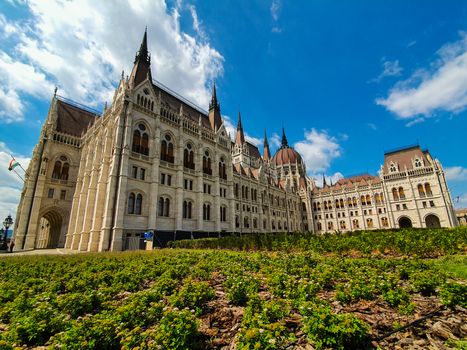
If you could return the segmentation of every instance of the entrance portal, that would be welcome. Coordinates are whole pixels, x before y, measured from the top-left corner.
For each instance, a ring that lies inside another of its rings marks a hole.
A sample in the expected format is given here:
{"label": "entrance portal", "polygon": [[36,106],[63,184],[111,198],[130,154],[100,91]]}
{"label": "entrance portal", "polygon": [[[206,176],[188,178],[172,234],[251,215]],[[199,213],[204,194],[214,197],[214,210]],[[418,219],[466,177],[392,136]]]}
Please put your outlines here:
{"label": "entrance portal", "polygon": [[412,227],[412,223],[410,219],[407,217],[401,217],[398,222],[399,222],[399,227],[402,228],[410,228]]}
{"label": "entrance portal", "polygon": [[43,215],[40,220],[39,223],[36,246],[35,248],[57,248],[59,243],[62,225],[62,217],[56,211],[52,210]]}
{"label": "entrance portal", "polygon": [[440,228],[441,226],[439,218],[436,215],[432,214],[428,214],[425,219],[426,227],[429,228]]}

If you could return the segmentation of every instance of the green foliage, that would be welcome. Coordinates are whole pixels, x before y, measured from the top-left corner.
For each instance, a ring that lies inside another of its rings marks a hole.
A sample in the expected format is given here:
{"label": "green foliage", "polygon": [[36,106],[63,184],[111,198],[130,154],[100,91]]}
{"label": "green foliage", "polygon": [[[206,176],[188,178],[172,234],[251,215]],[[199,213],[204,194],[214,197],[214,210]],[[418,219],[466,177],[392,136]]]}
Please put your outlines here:
{"label": "green foliage", "polygon": [[427,270],[429,271],[418,271],[413,274],[410,279],[411,279],[412,285],[415,292],[418,292],[425,296],[428,296],[436,294],[437,287],[438,287],[445,281],[445,276],[438,271]]}
{"label": "green foliage", "polygon": [[247,303],[250,298],[258,293],[259,286],[259,282],[253,277],[240,274],[241,275],[232,275],[228,277],[224,283],[224,287],[226,288],[227,292],[227,297],[230,303],[234,305],[243,306]]}
{"label": "green foliage", "polygon": [[467,308],[467,285],[458,283],[447,283],[442,286],[440,293],[441,300],[445,305],[450,307],[454,307],[458,305],[464,308]]}
{"label": "green foliage", "polygon": [[303,330],[309,339],[318,350],[326,347],[330,347],[334,349],[352,349],[361,348],[365,343],[367,339],[368,326],[362,321],[350,314],[337,314],[333,313],[328,305],[321,303],[305,303],[299,308],[302,315]]}
{"label": "green foliage", "polygon": [[171,297],[171,301],[173,305],[178,308],[186,308],[195,310],[198,315],[202,313],[202,311],[205,306],[207,302],[213,299],[215,295],[214,291],[207,282],[199,282],[189,279],[185,281],[185,282],[180,290]]}
{"label": "green foliage", "polygon": [[258,234],[244,235],[240,237],[236,236],[230,236],[219,238],[212,238],[171,242],[171,246],[181,248],[212,249],[224,248],[238,250],[264,250],[293,251],[313,251],[323,253],[334,253],[343,254],[357,251],[363,254],[369,254],[373,252],[389,252],[402,255],[412,255],[422,257],[430,257],[448,254],[463,253],[467,246],[467,227],[457,227],[449,229],[418,229],[412,228],[408,229],[390,230],[378,231],[380,230],[352,232],[341,234],[330,234],[320,235],[297,233],[290,234],[284,233]]}
{"label": "green foliage", "polygon": [[290,306],[284,301],[272,301],[266,302],[257,298],[253,298],[249,301],[245,311],[242,323],[242,327],[237,336],[237,347],[239,350],[258,349],[283,349],[287,343],[293,341],[295,338],[294,334],[287,329],[285,325],[284,318],[290,313]]}

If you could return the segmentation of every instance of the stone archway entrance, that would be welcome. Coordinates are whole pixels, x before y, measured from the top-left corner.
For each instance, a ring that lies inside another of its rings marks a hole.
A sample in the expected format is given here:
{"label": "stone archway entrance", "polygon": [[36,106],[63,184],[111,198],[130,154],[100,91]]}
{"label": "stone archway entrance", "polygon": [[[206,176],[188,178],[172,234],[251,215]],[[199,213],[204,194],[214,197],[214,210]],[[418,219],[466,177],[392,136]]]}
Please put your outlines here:
{"label": "stone archway entrance", "polygon": [[434,214],[430,214],[425,217],[425,223],[427,228],[440,228],[441,226],[439,218],[435,215]]}
{"label": "stone archway entrance", "polygon": [[39,223],[36,246],[35,248],[57,248],[59,244],[60,237],[62,226],[62,216],[58,212],[54,210],[50,210],[43,215],[40,220]]}
{"label": "stone archway entrance", "polygon": [[412,226],[412,221],[407,217],[402,217],[398,219],[399,225],[399,227],[402,228],[411,228]]}

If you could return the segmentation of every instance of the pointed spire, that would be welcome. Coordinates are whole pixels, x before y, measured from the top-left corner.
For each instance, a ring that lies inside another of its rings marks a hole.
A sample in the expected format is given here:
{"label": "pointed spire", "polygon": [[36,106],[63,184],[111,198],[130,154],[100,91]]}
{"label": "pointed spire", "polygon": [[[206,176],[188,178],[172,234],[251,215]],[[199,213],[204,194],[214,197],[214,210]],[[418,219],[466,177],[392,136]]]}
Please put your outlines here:
{"label": "pointed spire", "polygon": [[211,126],[211,128],[215,131],[216,131],[220,128],[222,124],[222,120],[220,112],[220,105],[217,100],[216,86],[214,81],[211,101],[209,105],[209,119]]}
{"label": "pointed spire", "polygon": [[323,188],[326,187],[327,187],[326,179],[324,173],[323,175]]}
{"label": "pointed spire", "polygon": [[140,47],[140,48],[135,57],[134,65],[130,77],[130,86],[135,87],[147,78],[152,83],[152,78],[150,66],[150,55],[148,51],[147,38],[147,27],[146,27]]}
{"label": "pointed spire", "polygon": [[147,26],[146,26],[142,41],[140,47],[140,49],[137,54],[135,58],[135,62],[140,59],[148,60],[150,63],[150,59],[148,51],[147,40]]}
{"label": "pointed spire", "polygon": [[265,161],[267,161],[271,159],[271,155],[270,153],[269,146],[267,138],[266,130],[264,130],[264,142],[263,159]]}
{"label": "pointed spire", "polygon": [[238,121],[236,139],[236,144],[242,146],[245,141],[243,129],[241,119],[241,115],[239,111],[238,116]]}
{"label": "pointed spire", "polygon": [[288,147],[288,143],[285,133],[284,127],[282,127],[282,147]]}

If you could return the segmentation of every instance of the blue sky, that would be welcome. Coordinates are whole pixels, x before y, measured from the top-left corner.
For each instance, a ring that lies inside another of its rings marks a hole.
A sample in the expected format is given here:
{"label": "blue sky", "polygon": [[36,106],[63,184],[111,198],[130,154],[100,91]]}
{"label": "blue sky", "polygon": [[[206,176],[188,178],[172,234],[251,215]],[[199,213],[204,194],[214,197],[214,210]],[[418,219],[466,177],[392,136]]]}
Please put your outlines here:
{"label": "blue sky", "polygon": [[467,207],[467,139],[465,135],[467,127],[467,1],[288,1],[282,0],[246,1],[168,1],[156,0],[95,2],[90,0],[71,1],[9,0],[0,2],[0,124],[3,131],[0,141],[0,160],[4,165],[0,171],[0,194],[5,199],[0,206],[0,218],[14,211],[22,183],[6,170],[10,151],[23,163],[27,164],[45,118],[54,87],[58,86],[60,94],[101,110],[104,101],[111,101],[112,91],[123,69],[129,72],[146,24],[148,25],[149,47],[152,54],[153,77],[206,109],[212,84],[215,79],[222,110],[229,128],[233,132],[240,109],[244,127],[251,141],[261,142],[265,127],[272,147],[277,147],[281,126],[285,127],[289,143],[302,153],[310,175],[317,177],[324,173],[334,179],[364,172],[377,174],[386,150],[417,143],[429,149],[444,165],[453,197],[458,207]]}

